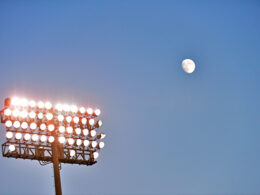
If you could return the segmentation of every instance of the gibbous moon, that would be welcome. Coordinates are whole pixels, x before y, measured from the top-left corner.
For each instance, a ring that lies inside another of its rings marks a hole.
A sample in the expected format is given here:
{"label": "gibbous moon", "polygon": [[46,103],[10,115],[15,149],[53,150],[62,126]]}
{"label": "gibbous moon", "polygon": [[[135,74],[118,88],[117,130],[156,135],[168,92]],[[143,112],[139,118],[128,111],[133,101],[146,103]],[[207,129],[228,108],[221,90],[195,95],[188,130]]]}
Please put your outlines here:
{"label": "gibbous moon", "polygon": [[185,72],[189,74],[192,74],[190,73],[194,72],[195,68],[195,64],[193,60],[189,59],[186,59],[182,61],[182,67]]}

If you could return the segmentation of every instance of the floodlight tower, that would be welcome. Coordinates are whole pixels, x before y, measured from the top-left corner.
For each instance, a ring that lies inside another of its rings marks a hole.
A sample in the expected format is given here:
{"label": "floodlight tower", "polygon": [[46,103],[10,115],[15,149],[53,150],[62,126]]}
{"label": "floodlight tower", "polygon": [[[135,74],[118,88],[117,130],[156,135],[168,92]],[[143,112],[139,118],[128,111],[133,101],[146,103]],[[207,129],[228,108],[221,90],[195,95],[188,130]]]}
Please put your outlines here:
{"label": "floodlight tower", "polygon": [[62,163],[85,165],[89,166],[95,164],[99,155],[98,151],[104,147],[104,143],[101,139],[105,138],[105,134],[101,132],[97,133],[98,128],[102,126],[102,120],[95,120],[101,113],[100,109],[96,109],[81,107],[79,108],[75,105],[62,104],[58,103],[54,108],[50,102],[43,102],[28,101],[27,99],[14,97],[13,99],[7,98],[5,99],[4,108],[1,112],[1,122],[5,124],[6,130],[6,142],[2,146],[2,156],[10,158],[19,158],[23,159],[38,160],[42,166],[53,162],[55,186],[56,195],[61,195],[62,193],[60,174],[60,167]]}

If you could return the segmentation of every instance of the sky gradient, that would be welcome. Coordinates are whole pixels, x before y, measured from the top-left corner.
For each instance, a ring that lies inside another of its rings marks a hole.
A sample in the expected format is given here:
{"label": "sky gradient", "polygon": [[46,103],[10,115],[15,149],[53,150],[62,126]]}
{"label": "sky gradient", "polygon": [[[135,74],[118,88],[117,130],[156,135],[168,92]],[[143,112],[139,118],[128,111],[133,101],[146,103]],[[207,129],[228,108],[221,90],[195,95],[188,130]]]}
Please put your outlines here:
{"label": "sky gradient", "polygon": [[[99,107],[102,111],[101,118],[104,122],[102,130],[106,132],[105,147],[101,152],[97,164],[90,167],[74,165],[62,165],[61,175],[63,195],[80,194],[120,195],[145,194],[180,194],[184,195],[229,194],[260,194],[260,130],[259,126],[260,72],[259,56],[260,52],[260,1],[220,1],[216,2],[196,1],[79,1],[0,1],[0,103],[6,97],[16,95],[23,96],[37,100],[48,100],[55,103],[59,101],[81,105]],[[42,166],[36,161],[11,159],[0,157],[0,194],[54,194],[54,186],[52,165]],[[196,71],[190,75],[182,71],[181,63],[184,58],[192,58],[196,64]],[[1,125],[0,142],[4,142],[4,126]]]}

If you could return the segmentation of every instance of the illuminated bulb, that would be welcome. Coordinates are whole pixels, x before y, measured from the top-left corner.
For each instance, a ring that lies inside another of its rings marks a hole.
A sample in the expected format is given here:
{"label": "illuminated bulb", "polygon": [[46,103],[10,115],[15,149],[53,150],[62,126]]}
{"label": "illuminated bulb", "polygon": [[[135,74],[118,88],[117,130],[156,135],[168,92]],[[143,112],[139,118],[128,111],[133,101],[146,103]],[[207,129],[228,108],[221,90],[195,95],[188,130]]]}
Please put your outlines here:
{"label": "illuminated bulb", "polygon": [[58,121],[62,122],[64,120],[64,116],[62,115],[58,115],[57,120],[58,118]]}
{"label": "illuminated bulb", "polygon": [[66,112],[69,112],[70,110],[70,106],[68,104],[64,104],[63,106],[63,110]]}
{"label": "illuminated bulb", "polygon": [[74,139],[70,138],[68,140],[68,144],[71,145],[75,144],[74,143]]}
{"label": "illuminated bulb", "polygon": [[96,141],[92,141],[91,143],[91,147],[94,148],[97,146],[97,142]]}
{"label": "illuminated bulb", "polygon": [[36,102],[32,100],[29,102],[29,106],[33,108],[36,106]]}
{"label": "illuminated bulb", "polygon": [[51,135],[48,139],[49,142],[52,143],[54,142],[54,137],[52,136]]}
{"label": "illuminated bulb", "polygon": [[81,114],[84,114],[86,110],[85,109],[84,107],[81,107],[79,110]]}
{"label": "illuminated bulb", "polygon": [[23,122],[21,125],[22,129],[27,129],[28,127],[28,123],[27,122]]}
{"label": "illuminated bulb", "polygon": [[87,113],[88,115],[92,115],[93,113],[93,109],[91,108],[87,108]]}
{"label": "illuminated bulb", "polygon": [[73,128],[69,126],[68,128],[67,126],[67,133],[71,134],[73,132]]}
{"label": "illuminated bulb", "polygon": [[37,134],[33,134],[35,135],[32,135],[32,140],[36,142],[37,140],[38,142],[39,136]]}
{"label": "illuminated bulb", "polygon": [[11,111],[8,107],[4,112],[5,117],[6,116],[10,116],[12,112]]}
{"label": "illuminated bulb", "polygon": [[73,120],[74,123],[78,123],[79,121],[79,117],[74,117]]}
{"label": "illuminated bulb", "polygon": [[65,137],[59,137],[59,142],[63,144],[64,142],[65,144]]}
{"label": "illuminated bulb", "polygon": [[95,115],[98,116],[101,114],[101,110],[100,109],[96,109],[94,112]]}
{"label": "illuminated bulb", "polygon": [[39,103],[38,101],[38,108],[42,109],[43,107],[44,109],[44,104],[41,100]]}
{"label": "illuminated bulb", "polygon": [[70,107],[71,112],[76,113],[78,112],[78,110],[77,106],[73,105]]}
{"label": "illuminated bulb", "polygon": [[89,122],[88,120],[89,125],[92,125],[90,126],[94,125],[95,121],[94,119],[89,119]]}
{"label": "illuminated bulb", "polygon": [[90,136],[93,137],[96,135],[96,131],[95,130],[91,130],[90,132]]}
{"label": "illuminated bulb", "polygon": [[37,124],[33,122],[33,123],[30,124],[30,129],[35,130],[37,128]]}
{"label": "illuminated bulb", "polygon": [[42,131],[46,130],[46,124],[41,124],[40,126],[40,130],[44,130]]}
{"label": "illuminated bulb", "polygon": [[20,104],[23,108],[24,107],[28,106],[28,100],[24,98],[22,100],[21,98]]}
{"label": "illuminated bulb", "polygon": [[47,120],[52,120],[53,118],[53,114],[51,113],[47,113],[46,116]]}
{"label": "illuminated bulb", "polygon": [[96,125],[97,128],[98,126],[98,128],[102,126],[103,122],[100,120],[99,119]]}
{"label": "illuminated bulb", "polygon": [[82,118],[81,121],[81,123],[85,125],[87,123],[87,119],[86,118]]}
{"label": "illuminated bulb", "polygon": [[82,140],[81,139],[77,139],[76,143],[78,146],[82,145]]}
{"label": "illuminated bulb", "polygon": [[60,113],[63,109],[63,106],[61,104],[57,104],[55,107],[57,111],[58,110]]}
{"label": "illuminated bulb", "polygon": [[80,128],[76,128],[75,131],[77,135],[80,135],[81,133],[81,129]]}
{"label": "illuminated bulb", "polygon": [[59,129],[60,133],[64,133],[65,131],[65,127],[64,126],[60,126]]}
{"label": "illuminated bulb", "polygon": [[24,138],[27,142],[29,139],[30,141],[31,135],[27,133],[27,134],[24,135]]}
{"label": "illuminated bulb", "polygon": [[20,117],[22,118],[26,118],[28,116],[28,112],[24,110],[20,112]]}
{"label": "illuminated bulb", "polygon": [[71,116],[67,116],[66,119],[66,120],[69,124],[72,120],[72,117]]}
{"label": "illuminated bulb", "polygon": [[104,148],[105,145],[104,142],[99,142],[98,147],[100,149]]}
{"label": "illuminated bulb", "polygon": [[53,131],[55,127],[53,126],[55,125],[52,124],[48,125],[48,129],[49,131]]}
{"label": "illuminated bulb", "polygon": [[32,111],[29,113],[29,117],[32,119],[34,119],[36,117],[36,113]]}
{"label": "illuminated bulb", "polygon": [[15,128],[19,128],[20,126],[20,122],[19,121],[15,121],[13,124],[13,125]]}
{"label": "illuminated bulb", "polygon": [[13,97],[11,101],[11,105],[15,105],[14,106],[18,105],[19,99],[17,97]]}
{"label": "illuminated bulb", "polygon": [[47,139],[48,138],[44,135],[42,135],[40,139],[42,141],[40,142],[45,142]]}
{"label": "illuminated bulb", "polygon": [[103,139],[107,136],[103,133],[99,134],[98,137],[97,135],[98,139]]}
{"label": "illuminated bulb", "polygon": [[16,133],[15,136],[16,139],[19,140],[22,138],[22,134],[20,133]]}
{"label": "illuminated bulb", "polygon": [[13,133],[11,132],[7,132],[6,134],[6,138],[9,139],[11,139],[13,137]]}
{"label": "illuminated bulb", "polygon": [[88,129],[84,129],[83,131],[83,135],[87,136],[89,134],[89,130]]}
{"label": "illuminated bulb", "polygon": [[15,117],[18,117],[20,112],[18,111],[20,110],[16,109],[12,111],[12,115]]}
{"label": "illuminated bulb", "polygon": [[50,102],[46,102],[45,104],[45,108],[49,110],[50,109],[52,108],[52,104]]}
{"label": "illuminated bulb", "polygon": [[99,157],[99,153],[98,152],[94,152],[93,154],[93,158],[96,159]]}
{"label": "illuminated bulb", "polygon": [[9,148],[9,149],[11,152],[15,151],[15,146],[14,145],[10,145]]}
{"label": "illuminated bulb", "polygon": [[89,146],[89,142],[90,144],[89,140],[84,140],[84,142],[83,142],[85,147]]}
{"label": "illuminated bulb", "polygon": [[75,150],[70,150],[70,155],[71,157],[75,156]]}
{"label": "illuminated bulb", "polygon": [[5,123],[5,126],[9,128],[10,127],[12,126],[12,122],[9,120],[8,119]]}
{"label": "illuminated bulb", "polygon": [[43,119],[43,115],[44,117],[43,113],[38,113],[38,117],[39,119]]}

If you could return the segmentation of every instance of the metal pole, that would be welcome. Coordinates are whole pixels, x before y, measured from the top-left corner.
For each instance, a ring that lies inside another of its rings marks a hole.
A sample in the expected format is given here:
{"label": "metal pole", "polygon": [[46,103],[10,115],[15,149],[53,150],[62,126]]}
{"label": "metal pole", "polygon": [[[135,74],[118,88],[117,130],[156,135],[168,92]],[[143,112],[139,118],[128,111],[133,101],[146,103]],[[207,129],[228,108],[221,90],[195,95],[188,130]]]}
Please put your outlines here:
{"label": "metal pole", "polygon": [[61,181],[60,177],[59,160],[59,153],[58,148],[57,137],[55,137],[55,140],[52,144],[52,151],[53,165],[54,175],[55,187],[56,195],[62,195]]}

